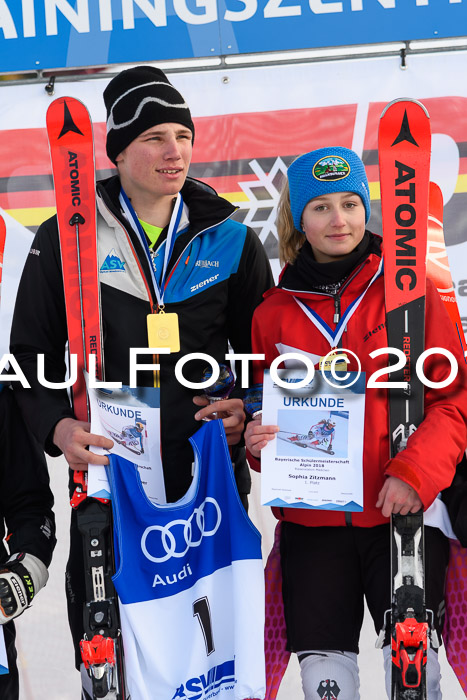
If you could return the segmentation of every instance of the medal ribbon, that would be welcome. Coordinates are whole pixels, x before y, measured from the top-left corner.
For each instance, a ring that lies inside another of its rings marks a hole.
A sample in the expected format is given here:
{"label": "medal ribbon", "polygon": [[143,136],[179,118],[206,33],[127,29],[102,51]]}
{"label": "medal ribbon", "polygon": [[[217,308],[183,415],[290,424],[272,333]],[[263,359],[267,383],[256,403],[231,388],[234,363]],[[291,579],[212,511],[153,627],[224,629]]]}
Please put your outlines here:
{"label": "medal ribbon", "polygon": [[376,279],[382,275],[383,271],[383,260],[381,259],[378,269],[366,288],[348,307],[334,330],[320,317],[318,313],[311,308],[296,297],[293,297],[296,302],[309,319],[327,340],[332,348],[337,347],[348,322],[357,309],[370,287]]}
{"label": "medal ribbon", "polygon": [[146,236],[135,211],[128,197],[122,187],[121,190],[119,200],[126,217],[133,229],[138,235],[141,241],[150,266],[152,284],[159,308],[163,306],[163,299],[168,280],[166,282],[167,269],[173,249],[176,235],[183,211],[183,200],[180,193],[177,195],[170,221],[166,240],[161,245],[165,245],[164,261],[161,276],[160,286],[158,283],[156,275],[157,271],[155,263],[151,255]]}

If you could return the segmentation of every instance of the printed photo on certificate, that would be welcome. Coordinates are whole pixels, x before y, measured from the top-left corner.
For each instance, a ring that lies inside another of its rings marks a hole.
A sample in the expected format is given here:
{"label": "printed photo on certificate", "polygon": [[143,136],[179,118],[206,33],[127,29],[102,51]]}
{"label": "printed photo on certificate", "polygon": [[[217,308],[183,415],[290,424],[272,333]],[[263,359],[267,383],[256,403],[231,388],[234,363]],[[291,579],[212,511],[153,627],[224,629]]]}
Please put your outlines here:
{"label": "printed photo on certificate", "polygon": [[[268,506],[350,511],[359,512],[363,510],[363,472],[362,465],[365,395],[365,375],[353,372],[336,374],[337,379],[328,372],[315,372],[312,381],[302,388],[296,388],[296,384],[305,379],[306,370],[294,369],[277,370],[277,376],[287,387],[281,387],[272,380],[269,370],[264,372],[262,421],[264,425],[276,424],[280,429],[275,438],[262,451],[261,503]],[[340,374],[347,378],[340,381]]]}

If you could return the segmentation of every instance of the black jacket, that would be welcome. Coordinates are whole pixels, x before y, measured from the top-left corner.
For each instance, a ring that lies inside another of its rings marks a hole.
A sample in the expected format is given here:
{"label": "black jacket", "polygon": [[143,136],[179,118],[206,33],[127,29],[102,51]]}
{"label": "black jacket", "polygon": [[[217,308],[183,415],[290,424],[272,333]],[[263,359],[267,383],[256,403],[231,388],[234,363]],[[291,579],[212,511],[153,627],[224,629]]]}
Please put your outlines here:
{"label": "black jacket", "polygon": [[[43,452],[37,444],[22,421],[21,414],[14,400],[13,392],[7,387],[0,391],[0,535],[2,540],[7,537],[8,546],[11,554],[23,552],[31,554],[39,558],[45,565],[49,567],[56,542],[55,535],[55,519],[52,511],[53,496],[49,486],[48,472]],[[3,543],[0,560],[4,561],[8,556],[6,547]]]}
{"label": "black jacket", "polygon": [[[197,407],[191,402],[195,392],[184,387],[175,380],[174,366],[180,357],[192,352],[205,352],[221,363],[230,343],[234,351],[245,353],[251,350],[250,332],[252,315],[263,294],[273,283],[269,263],[258,237],[244,225],[229,219],[236,209],[204,185],[188,179],[181,192],[189,211],[189,224],[179,228],[167,273],[173,271],[165,296],[165,311],[178,313],[181,339],[180,353],[160,357],[161,371],[161,423],[163,464],[168,498],[174,500],[182,496],[191,481],[192,450],[186,439],[200,427],[193,417]],[[20,283],[12,327],[11,348],[32,388],[18,391],[18,397],[26,422],[49,454],[57,456],[58,450],[51,440],[54,427],[61,418],[73,415],[66,392],[43,388],[37,381],[36,356],[40,351],[46,356],[46,378],[50,381],[62,381],[65,373],[64,352],[67,334],[59,245],[56,217],[52,217],[40,227],[33,242]],[[98,183],[98,232],[105,375],[106,381],[119,381],[129,384],[129,347],[147,347],[146,315],[157,306],[156,299],[148,292],[149,266],[140,241],[123,216],[118,200],[121,185],[117,176]],[[187,379],[200,381],[205,363],[190,362],[184,373]],[[115,272],[103,271],[107,255],[116,256],[122,264]],[[152,373],[139,373],[138,384],[152,385]],[[158,246],[165,239],[163,231]]]}

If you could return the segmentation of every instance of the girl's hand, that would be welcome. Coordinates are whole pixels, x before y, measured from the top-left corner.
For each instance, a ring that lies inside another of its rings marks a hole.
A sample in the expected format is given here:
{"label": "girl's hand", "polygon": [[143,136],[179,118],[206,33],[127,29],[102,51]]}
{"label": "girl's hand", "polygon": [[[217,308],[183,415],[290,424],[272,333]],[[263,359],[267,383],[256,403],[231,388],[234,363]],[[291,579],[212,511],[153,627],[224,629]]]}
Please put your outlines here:
{"label": "girl's hand", "polygon": [[415,513],[424,508],[423,505],[416,491],[408,484],[394,476],[389,476],[386,480],[379,494],[376,507],[381,509],[383,516],[388,517],[393,513],[396,514],[406,515],[410,512]]}

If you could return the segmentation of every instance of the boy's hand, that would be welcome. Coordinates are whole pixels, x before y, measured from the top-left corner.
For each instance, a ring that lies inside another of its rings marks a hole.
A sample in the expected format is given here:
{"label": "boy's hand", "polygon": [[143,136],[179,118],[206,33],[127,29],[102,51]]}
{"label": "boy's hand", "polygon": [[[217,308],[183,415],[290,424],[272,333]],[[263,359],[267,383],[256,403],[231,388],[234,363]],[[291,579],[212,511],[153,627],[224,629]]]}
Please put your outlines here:
{"label": "boy's hand", "polygon": [[246,418],[243,406],[243,401],[240,399],[222,399],[211,403],[206,396],[193,396],[193,402],[198,406],[204,407],[195,414],[195,419],[199,421],[203,420],[222,419],[227,439],[228,445],[235,445],[240,441],[244,428],[245,418]]}
{"label": "boy's hand", "polygon": [[75,470],[86,471],[88,468],[88,463],[100,465],[104,465],[108,464],[108,457],[95,454],[86,449],[91,445],[109,450],[115,445],[112,440],[103,436],[90,433],[90,424],[86,422],[77,420],[73,418],[64,418],[57,422],[54,432],[53,439],[54,444],[62,451],[71,469]]}

